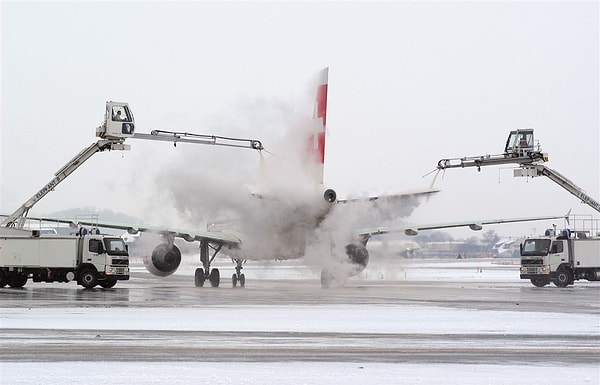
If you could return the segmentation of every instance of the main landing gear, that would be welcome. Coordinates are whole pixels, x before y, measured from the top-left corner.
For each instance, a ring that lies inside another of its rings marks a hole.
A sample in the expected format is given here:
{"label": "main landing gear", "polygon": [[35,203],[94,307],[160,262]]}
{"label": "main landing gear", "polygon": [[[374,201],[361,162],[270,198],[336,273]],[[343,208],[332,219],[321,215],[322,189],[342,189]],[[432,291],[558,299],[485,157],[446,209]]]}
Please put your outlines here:
{"label": "main landing gear", "polygon": [[195,287],[203,287],[206,280],[208,280],[212,287],[218,287],[220,283],[220,274],[219,269],[214,269],[210,270],[210,269],[197,268],[195,272]]}
{"label": "main landing gear", "polygon": [[[210,265],[223,245],[218,245],[216,246],[210,245],[208,241],[201,241],[200,246],[200,259],[203,265],[203,268],[197,268],[195,272],[195,287],[203,287],[206,280],[208,280],[212,287],[218,287],[220,283],[220,273],[218,269],[210,269]],[[212,256],[210,254],[210,249],[214,250]]]}
{"label": "main landing gear", "polygon": [[[210,266],[223,245],[221,244],[214,245],[206,241],[200,241],[200,257],[203,267],[201,268],[197,268],[195,272],[195,287],[203,287],[206,281],[208,281],[212,287],[219,287],[220,283],[220,274],[219,269],[210,267]],[[245,275],[241,273],[241,271],[246,260],[242,259],[231,259],[236,265],[235,270],[237,271],[232,276],[232,287],[245,287]]]}

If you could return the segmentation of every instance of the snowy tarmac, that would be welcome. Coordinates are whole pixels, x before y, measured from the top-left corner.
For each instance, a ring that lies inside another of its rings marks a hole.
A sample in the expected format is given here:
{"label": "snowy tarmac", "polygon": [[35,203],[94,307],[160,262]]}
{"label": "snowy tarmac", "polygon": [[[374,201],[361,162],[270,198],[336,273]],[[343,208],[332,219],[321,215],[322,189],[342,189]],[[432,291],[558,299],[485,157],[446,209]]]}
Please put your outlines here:
{"label": "snowy tarmac", "polygon": [[247,288],[232,288],[228,278],[233,268],[225,262],[221,267],[221,288],[196,288],[193,284],[193,264],[185,264],[173,277],[153,278],[141,267],[133,267],[132,279],[109,289],[85,290],[73,284],[28,283],[23,289],[0,288],[0,384],[44,384],[81,383],[107,384],[198,383],[223,384],[504,384],[600,384],[600,284],[577,280],[574,286],[562,289],[552,286],[537,288],[518,278],[518,265],[497,265],[488,260],[401,260],[383,263],[372,262],[368,269],[342,287],[321,290],[317,271],[294,261],[265,264],[248,263],[245,269]]}

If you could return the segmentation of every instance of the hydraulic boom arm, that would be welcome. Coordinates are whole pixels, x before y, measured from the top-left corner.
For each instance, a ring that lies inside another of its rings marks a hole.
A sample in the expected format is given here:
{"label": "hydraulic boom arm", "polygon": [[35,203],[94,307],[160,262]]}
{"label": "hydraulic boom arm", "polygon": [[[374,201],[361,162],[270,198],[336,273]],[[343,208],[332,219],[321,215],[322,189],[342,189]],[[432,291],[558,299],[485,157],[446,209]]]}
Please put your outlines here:
{"label": "hydraulic boom arm", "polygon": [[262,144],[259,140],[234,138],[210,135],[205,135],[182,132],[175,132],[159,130],[152,130],[151,134],[139,133],[135,133],[133,136],[134,139],[139,139],[163,141],[173,142],[175,146],[179,142],[201,144],[223,146],[254,149],[257,150],[263,150],[264,148]]}
{"label": "hydraulic boom arm", "polygon": [[437,169],[442,170],[449,168],[454,168],[477,167],[479,172],[482,166],[509,164],[518,164],[520,168],[514,170],[514,177],[524,176],[528,177],[545,176],[562,187],[600,213],[600,204],[589,196],[580,188],[567,178],[558,172],[539,163],[548,161],[548,155],[541,152],[539,145],[534,146],[533,133],[533,129],[520,129],[515,131],[511,131],[506,143],[504,154],[446,159],[442,159],[438,162]]}
{"label": "hydraulic boom arm", "polygon": [[25,218],[32,207],[86,161],[96,153],[108,150],[130,150],[130,145],[124,143],[127,138],[166,141],[176,143],[181,142],[242,148],[247,148],[261,151],[265,148],[259,140],[195,134],[184,132],[175,132],[155,130],[149,134],[135,133],[135,120],[132,112],[127,103],[108,101],[106,105],[104,121],[96,130],[96,135],[102,139],[83,150],[58,171],[53,179],[1,223],[0,227],[15,227],[22,228],[25,222]]}
{"label": "hydraulic boom arm", "polygon": [[91,145],[83,150],[66,164],[60,170],[55,173],[55,177],[43,187],[27,201],[1,223],[0,226],[5,227],[15,227],[22,228],[27,214],[32,207],[39,201],[85,162],[95,154],[107,150],[128,150],[129,146],[124,144],[122,139],[103,139]]}
{"label": "hydraulic boom arm", "polygon": [[515,176],[528,176],[532,177],[539,176],[545,176],[562,187],[573,195],[580,199],[584,203],[588,205],[600,213],[600,203],[599,203],[588,195],[570,180],[555,170],[540,164],[535,164],[530,166],[522,166],[522,168],[514,170]]}

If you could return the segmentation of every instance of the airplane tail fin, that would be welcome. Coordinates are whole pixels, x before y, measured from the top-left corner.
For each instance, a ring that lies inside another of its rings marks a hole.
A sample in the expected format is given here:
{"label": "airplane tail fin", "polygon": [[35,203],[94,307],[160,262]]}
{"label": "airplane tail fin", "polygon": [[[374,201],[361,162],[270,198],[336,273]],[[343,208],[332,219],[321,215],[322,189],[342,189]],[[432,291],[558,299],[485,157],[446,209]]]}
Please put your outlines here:
{"label": "airplane tail fin", "polygon": [[315,179],[318,184],[323,184],[323,178],[325,155],[326,122],[327,114],[328,73],[328,67],[320,71],[319,76],[313,116],[314,124],[308,139],[307,150],[308,160],[315,165]]}
{"label": "airplane tail fin", "polygon": [[[266,191],[282,190],[287,192],[292,189],[295,193],[312,194],[317,189],[323,186],[327,108],[328,78],[328,67],[318,72],[317,82],[311,82],[310,96],[303,100],[303,116],[298,118],[298,124],[286,134],[280,144],[278,161],[268,162],[264,159],[264,155],[261,151],[260,170],[260,183],[252,189],[255,195],[267,195]],[[306,112],[310,113],[310,100],[316,87],[316,93],[312,119]]]}

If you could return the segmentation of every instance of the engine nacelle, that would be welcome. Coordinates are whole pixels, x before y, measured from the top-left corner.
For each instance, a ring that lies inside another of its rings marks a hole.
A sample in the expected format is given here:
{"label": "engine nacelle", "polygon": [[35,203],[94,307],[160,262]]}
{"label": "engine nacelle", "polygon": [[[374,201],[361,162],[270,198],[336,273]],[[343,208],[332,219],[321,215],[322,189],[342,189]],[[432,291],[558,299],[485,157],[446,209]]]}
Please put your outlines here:
{"label": "engine nacelle", "polygon": [[368,263],[369,259],[369,253],[364,244],[348,244],[345,249],[348,259],[341,263],[336,263],[330,266],[324,268],[321,272],[321,283],[322,287],[329,287],[332,282],[336,282],[343,284],[347,278],[357,275],[364,270]]}
{"label": "engine nacelle", "polygon": [[336,202],[337,198],[337,195],[334,189],[328,189],[324,191],[323,196],[326,202],[332,203]]}
{"label": "engine nacelle", "polygon": [[351,276],[356,275],[363,271],[367,265],[369,261],[369,253],[367,249],[364,245],[360,244],[349,244],[345,247],[346,253],[349,258],[352,265],[352,271],[350,272]]}
{"label": "engine nacelle", "polygon": [[146,268],[151,274],[162,277],[170,275],[176,271],[181,262],[181,253],[179,249],[176,245],[170,245],[166,243],[160,243],[153,251],[151,257],[144,257],[143,261]]}

